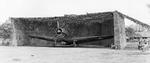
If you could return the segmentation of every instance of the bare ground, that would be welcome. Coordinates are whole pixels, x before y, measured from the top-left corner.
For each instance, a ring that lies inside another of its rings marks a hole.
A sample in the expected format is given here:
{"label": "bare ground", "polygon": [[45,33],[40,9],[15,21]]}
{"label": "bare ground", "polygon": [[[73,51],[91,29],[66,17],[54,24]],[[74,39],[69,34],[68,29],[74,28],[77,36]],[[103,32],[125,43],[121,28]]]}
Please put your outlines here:
{"label": "bare ground", "polygon": [[127,50],[131,48],[129,48],[124,50],[115,50],[107,48],[63,48],[45,47],[12,47],[0,46],[0,63],[150,63],[149,57],[150,59],[150,53],[149,51],[145,52],[142,52],[135,49]]}

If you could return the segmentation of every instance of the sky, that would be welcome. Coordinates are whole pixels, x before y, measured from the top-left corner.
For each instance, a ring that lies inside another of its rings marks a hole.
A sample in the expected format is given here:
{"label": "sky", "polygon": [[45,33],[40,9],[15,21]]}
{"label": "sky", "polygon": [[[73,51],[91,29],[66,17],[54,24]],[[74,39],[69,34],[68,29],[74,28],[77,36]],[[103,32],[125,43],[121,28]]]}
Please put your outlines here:
{"label": "sky", "polygon": [[[141,21],[150,25],[150,0],[149,1],[147,0],[0,0],[0,24],[5,22],[10,17],[48,17],[59,16],[63,16],[65,14],[77,14],[77,15],[89,13],[105,12],[109,11],[113,11],[118,10],[116,11],[122,12],[122,13],[137,19]],[[127,20],[127,24],[131,24],[128,22]]]}

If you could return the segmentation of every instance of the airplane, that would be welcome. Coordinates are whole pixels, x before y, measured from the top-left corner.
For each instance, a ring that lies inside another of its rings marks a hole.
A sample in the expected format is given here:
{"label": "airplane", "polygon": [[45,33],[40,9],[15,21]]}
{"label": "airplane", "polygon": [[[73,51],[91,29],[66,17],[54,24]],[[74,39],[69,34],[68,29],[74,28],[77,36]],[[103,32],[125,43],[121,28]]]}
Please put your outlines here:
{"label": "airplane", "polygon": [[102,40],[109,39],[113,38],[114,36],[112,35],[108,36],[110,35],[104,36],[96,36],[82,37],[68,38],[59,38],[55,37],[43,36],[39,35],[41,36],[37,35],[27,35],[31,38],[34,38],[48,41],[54,42],[54,46],[56,46],[58,42],[59,43],[64,43],[61,45],[73,45],[75,47],[79,45],[80,44],[89,42],[94,41]]}
{"label": "airplane", "polygon": [[61,38],[57,37],[60,35],[62,36],[67,34],[65,32],[64,34],[63,28],[60,27],[60,24],[57,20],[57,33],[56,31],[57,35],[54,37],[45,36],[39,35],[28,35],[29,37],[43,40],[54,42],[54,45],[55,47],[58,43],[62,43],[62,45],[73,45],[75,47],[82,43],[85,43],[93,41],[102,40],[113,38],[115,36],[111,35],[99,36],[95,36],[81,37],[76,37],[70,38],[72,37],[68,38],[63,37]]}

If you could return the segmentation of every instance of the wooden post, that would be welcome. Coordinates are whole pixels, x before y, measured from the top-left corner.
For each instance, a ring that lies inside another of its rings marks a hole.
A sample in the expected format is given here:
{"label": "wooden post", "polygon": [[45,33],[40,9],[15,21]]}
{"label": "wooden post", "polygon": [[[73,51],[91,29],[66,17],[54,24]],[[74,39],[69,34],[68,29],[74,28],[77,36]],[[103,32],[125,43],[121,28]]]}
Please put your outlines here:
{"label": "wooden post", "polygon": [[118,13],[117,12],[116,10],[114,13],[113,11],[114,21],[114,46],[115,44],[118,48],[119,49],[123,49],[126,45],[126,39],[125,26],[124,17]]}

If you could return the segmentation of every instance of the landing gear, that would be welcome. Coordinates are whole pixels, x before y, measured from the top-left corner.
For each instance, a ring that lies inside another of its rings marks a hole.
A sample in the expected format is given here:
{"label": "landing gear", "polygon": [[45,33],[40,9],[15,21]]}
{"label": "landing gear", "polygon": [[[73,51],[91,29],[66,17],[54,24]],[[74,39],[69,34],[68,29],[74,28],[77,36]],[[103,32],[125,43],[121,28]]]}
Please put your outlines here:
{"label": "landing gear", "polygon": [[53,45],[55,47],[57,44],[57,39],[55,39],[55,41]]}
{"label": "landing gear", "polygon": [[77,47],[77,43],[76,45],[77,40],[73,40],[73,46],[76,47]]}

